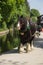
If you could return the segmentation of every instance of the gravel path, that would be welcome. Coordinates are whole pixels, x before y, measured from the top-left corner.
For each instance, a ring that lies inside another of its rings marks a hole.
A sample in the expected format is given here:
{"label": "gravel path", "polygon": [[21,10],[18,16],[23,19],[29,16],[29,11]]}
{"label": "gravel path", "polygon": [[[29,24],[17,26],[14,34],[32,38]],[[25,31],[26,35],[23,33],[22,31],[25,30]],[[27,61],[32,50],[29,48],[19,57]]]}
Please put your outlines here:
{"label": "gravel path", "polygon": [[[12,51],[5,53],[1,55],[0,56],[0,65],[43,65],[43,40],[40,41],[40,39],[37,41],[38,40],[34,41],[34,49],[30,52],[26,53],[24,52],[20,54],[17,52],[17,49],[13,49]],[[39,38],[40,38],[42,34],[41,34]]]}

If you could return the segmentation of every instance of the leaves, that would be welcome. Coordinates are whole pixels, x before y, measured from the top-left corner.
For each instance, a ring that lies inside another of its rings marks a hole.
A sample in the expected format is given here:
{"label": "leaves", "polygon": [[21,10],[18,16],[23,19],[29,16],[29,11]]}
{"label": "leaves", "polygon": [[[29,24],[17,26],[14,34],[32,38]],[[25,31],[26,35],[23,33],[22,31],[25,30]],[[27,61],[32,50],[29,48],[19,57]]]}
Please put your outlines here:
{"label": "leaves", "polygon": [[[5,21],[7,27],[9,22],[10,23],[9,26],[12,25],[13,22],[14,24],[17,23],[18,17],[19,14],[21,16],[22,15],[26,17],[30,17],[30,8],[29,4],[27,0],[0,0],[0,15],[1,13],[0,17],[0,21],[4,21],[3,22]],[[40,14],[37,10],[33,9],[31,9],[31,16],[38,16]]]}
{"label": "leaves", "polygon": [[2,17],[0,13],[0,22],[2,19]]}
{"label": "leaves", "polygon": [[39,16],[40,14],[38,10],[36,9],[31,9],[31,16]]}
{"label": "leaves", "polygon": [[31,9],[30,16],[33,22],[37,22],[37,17],[40,16],[40,12],[36,9]]}

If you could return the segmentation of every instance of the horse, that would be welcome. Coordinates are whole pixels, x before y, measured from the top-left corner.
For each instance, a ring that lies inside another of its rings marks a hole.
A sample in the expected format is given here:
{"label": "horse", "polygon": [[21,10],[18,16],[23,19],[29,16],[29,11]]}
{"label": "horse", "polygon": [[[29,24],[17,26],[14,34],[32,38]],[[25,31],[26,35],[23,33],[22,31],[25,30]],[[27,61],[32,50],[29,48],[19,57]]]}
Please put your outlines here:
{"label": "horse", "polygon": [[26,18],[26,17],[21,16],[18,21],[17,25],[17,29],[19,32],[19,36],[21,43],[19,44],[18,51],[21,52],[22,52],[22,49],[23,45],[26,45],[26,50],[25,48],[26,52],[31,51],[32,48],[33,50],[33,41],[35,37],[36,27],[35,23],[33,23],[33,22],[29,20],[29,22]]}

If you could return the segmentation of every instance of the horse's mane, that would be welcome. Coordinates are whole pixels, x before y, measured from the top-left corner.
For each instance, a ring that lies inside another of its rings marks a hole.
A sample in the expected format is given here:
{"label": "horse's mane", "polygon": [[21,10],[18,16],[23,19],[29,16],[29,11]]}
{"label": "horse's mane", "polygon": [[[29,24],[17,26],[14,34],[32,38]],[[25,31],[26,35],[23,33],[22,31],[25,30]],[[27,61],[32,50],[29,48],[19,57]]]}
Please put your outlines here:
{"label": "horse's mane", "polygon": [[27,23],[27,19],[23,16],[20,16],[19,19],[20,25],[22,25],[22,26],[21,30],[24,31],[26,30]]}

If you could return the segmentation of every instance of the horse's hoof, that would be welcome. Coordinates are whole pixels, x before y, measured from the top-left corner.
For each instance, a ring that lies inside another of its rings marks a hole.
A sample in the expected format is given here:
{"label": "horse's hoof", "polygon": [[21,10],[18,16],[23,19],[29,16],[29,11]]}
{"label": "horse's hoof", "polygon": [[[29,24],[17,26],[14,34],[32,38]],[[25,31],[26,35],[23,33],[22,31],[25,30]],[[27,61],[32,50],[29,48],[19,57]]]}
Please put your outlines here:
{"label": "horse's hoof", "polygon": [[23,49],[26,50],[26,48]]}
{"label": "horse's hoof", "polygon": [[28,53],[28,51],[25,52]]}
{"label": "horse's hoof", "polygon": [[18,51],[18,53],[24,53],[22,51]]}
{"label": "horse's hoof", "polygon": [[24,49],[22,48],[21,47],[18,51],[19,53],[23,53]]}

